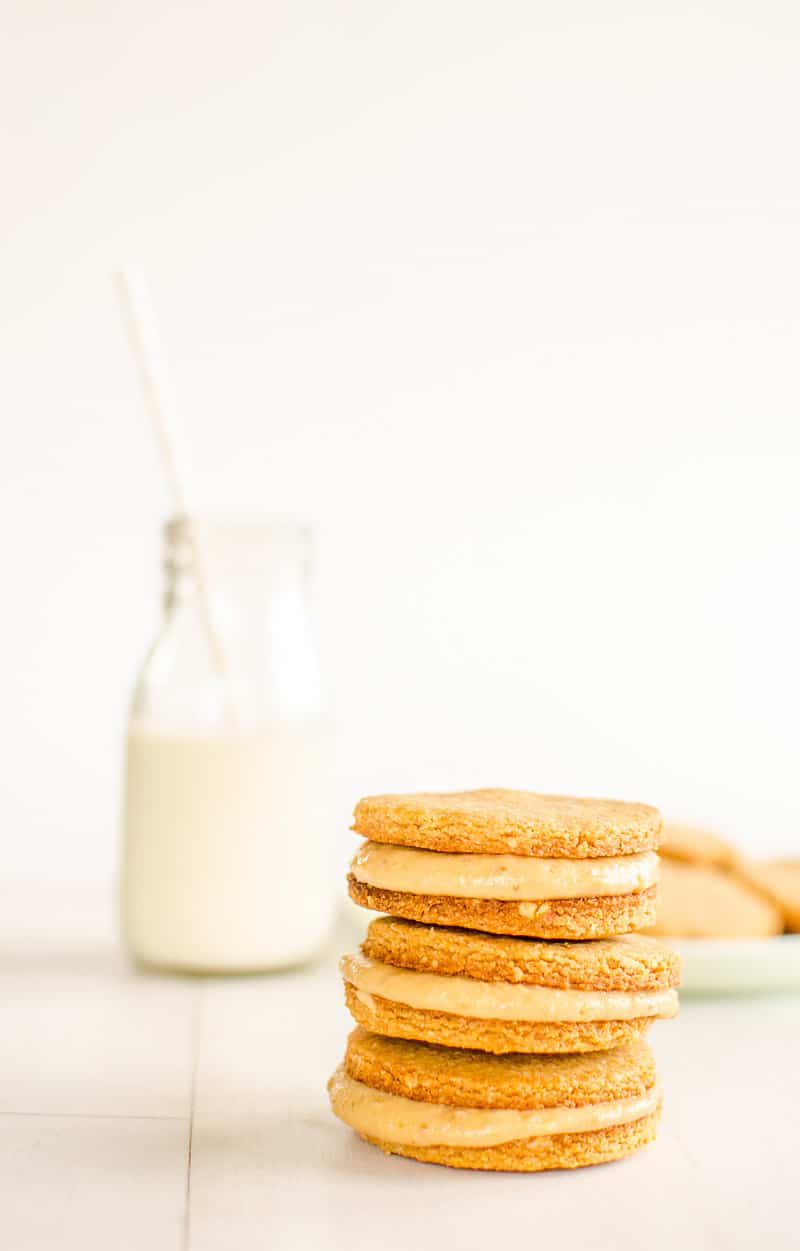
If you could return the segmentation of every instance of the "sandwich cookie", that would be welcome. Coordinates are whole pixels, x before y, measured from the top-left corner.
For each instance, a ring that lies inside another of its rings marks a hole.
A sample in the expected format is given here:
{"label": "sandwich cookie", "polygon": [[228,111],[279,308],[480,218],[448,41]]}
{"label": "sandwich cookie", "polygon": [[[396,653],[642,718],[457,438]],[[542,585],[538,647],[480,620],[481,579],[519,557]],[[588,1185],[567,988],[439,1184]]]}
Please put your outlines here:
{"label": "sandwich cookie", "polygon": [[651,1053],[642,1039],[610,1051],[585,1055],[501,1057],[376,1036],[357,1027],[349,1039],[345,1060],[328,1085],[333,1112],[367,1141],[389,1153],[460,1168],[529,1172],[601,1163],[624,1157],[655,1138],[662,1100]]}
{"label": "sandwich cookie", "polygon": [[654,922],[658,860],[655,850],[662,822],[656,808],[611,800],[582,799],[503,790],[484,790],[451,794],[386,795],[364,799],[356,806],[353,829],[367,840],[353,858],[348,881],[351,897],[361,906],[408,919],[493,933],[572,940],[609,937],[642,928]]}
{"label": "sandwich cookie", "polygon": [[672,1017],[678,1012],[679,957],[655,940],[634,935],[585,943],[550,942],[437,927],[389,917],[372,921],[359,955],[345,955],[340,962],[347,1006],[355,1020],[371,1032],[457,1048],[474,1049],[497,1054],[579,1052],[611,1049],[643,1035],[654,1019]]}

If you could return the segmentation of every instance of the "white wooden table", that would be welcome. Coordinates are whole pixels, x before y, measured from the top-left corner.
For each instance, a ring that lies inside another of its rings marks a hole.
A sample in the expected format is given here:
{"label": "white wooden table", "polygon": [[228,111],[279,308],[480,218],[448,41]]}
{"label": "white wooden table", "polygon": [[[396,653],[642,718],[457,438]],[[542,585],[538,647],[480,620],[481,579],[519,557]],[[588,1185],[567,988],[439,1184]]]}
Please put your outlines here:
{"label": "white wooden table", "polygon": [[[648,1251],[768,1247],[773,1251],[800,1247],[800,996],[686,1001],[679,1019],[651,1031],[666,1090],[665,1117],[658,1143],[627,1162],[569,1173],[526,1176],[468,1174],[386,1157],[356,1140],[328,1111],[324,1082],[341,1057],[348,1024],[332,957],[316,970],[264,978],[211,981],[152,977],[132,972],[117,949],[112,900],[96,892],[13,888],[0,893],[0,1247],[5,1251],[92,1251],[248,1251],[252,1248],[366,1251],[559,1247],[557,1251]],[[354,935],[344,933],[337,946],[353,945]]]}

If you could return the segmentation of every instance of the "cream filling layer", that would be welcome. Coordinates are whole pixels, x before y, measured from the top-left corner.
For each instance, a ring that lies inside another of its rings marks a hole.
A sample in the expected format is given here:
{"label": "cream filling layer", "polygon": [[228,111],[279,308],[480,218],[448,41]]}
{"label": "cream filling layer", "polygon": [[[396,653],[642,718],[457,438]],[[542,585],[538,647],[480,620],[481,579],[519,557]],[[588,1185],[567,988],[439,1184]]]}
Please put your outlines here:
{"label": "cream filling layer", "polygon": [[652,851],[625,856],[575,860],[506,855],[453,854],[365,841],[351,862],[351,871],[357,881],[379,888],[405,893],[478,899],[536,901],[552,899],[611,896],[638,892],[656,884],[658,877],[658,855]]}
{"label": "cream filling layer", "polygon": [[423,1102],[376,1090],[348,1076],[340,1065],[328,1085],[333,1112],[359,1134],[388,1143],[411,1146],[488,1147],[528,1138],[555,1134],[588,1132],[633,1122],[655,1111],[661,1100],[660,1087],[656,1084],[641,1096],[580,1106],[527,1109],[490,1109],[453,1107]]}
{"label": "cream filling layer", "polygon": [[480,981],[466,977],[443,975],[394,967],[359,955],[344,955],[339,964],[344,978],[368,1004],[372,995],[416,1009],[447,1013],[469,1018],[510,1021],[551,1022],[618,1021],[647,1017],[672,1017],[678,1012],[678,993],[672,989],[647,992],[626,992],[561,989],[518,983]]}

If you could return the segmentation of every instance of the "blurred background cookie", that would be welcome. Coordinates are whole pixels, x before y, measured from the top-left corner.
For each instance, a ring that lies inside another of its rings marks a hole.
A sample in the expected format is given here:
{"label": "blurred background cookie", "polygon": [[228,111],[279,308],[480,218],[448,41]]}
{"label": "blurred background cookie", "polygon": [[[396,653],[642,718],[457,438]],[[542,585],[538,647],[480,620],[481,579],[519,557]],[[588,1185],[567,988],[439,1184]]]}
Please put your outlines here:
{"label": "blurred background cookie", "polygon": [[657,903],[656,923],[645,932],[657,935],[679,937],[724,938],[767,937],[781,933],[783,929],[783,914],[769,898],[743,880],[712,864],[690,863],[666,859],[662,861]]}
{"label": "blurred background cookie", "polygon": [[800,933],[800,859],[777,859],[772,861],[758,862],[744,862],[739,865],[737,872],[745,882],[757,889],[770,900],[782,913],[785,928],[794,933]]}
{"label": "blurred background cookie", "polygon": [[734,868],[740,861],[741,857],[735,846],[715,833],[704,828],[687,824],[672,822],[665,822],[662,829],[659,847],[659,852],[662,857],[684,862],[713,865],[723,868]]}

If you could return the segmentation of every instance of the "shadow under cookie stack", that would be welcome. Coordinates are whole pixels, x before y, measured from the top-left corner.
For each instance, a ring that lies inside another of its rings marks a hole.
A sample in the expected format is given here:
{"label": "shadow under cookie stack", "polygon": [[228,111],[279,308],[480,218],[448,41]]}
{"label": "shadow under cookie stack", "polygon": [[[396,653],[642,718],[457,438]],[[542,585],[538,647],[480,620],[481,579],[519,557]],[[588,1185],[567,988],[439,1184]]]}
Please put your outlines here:
{"label": "shadow under cookie stack", "polygon": [[530,1171],[602,1163],[628,1155],[655,1138],[662,1094],[644,1034],[654,1019],[672,1017],[678,1011],[679,958],[656,940],[633,933],[654,921],[661,816],[648,805],[497,790],[460,793],[380,796],[359,801],[353,828],[366,839],[350,865],[349,888],[355,903],[384,915],[371,922],[360,953],[342,958],[346,1003],[357,1024],[348,1041],[345,1059],[328,1084],[333,1111],[363,1138],[390,1153],[461,1168]]}

